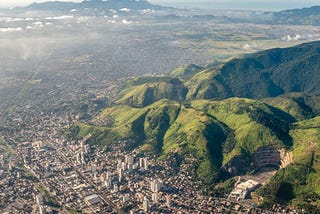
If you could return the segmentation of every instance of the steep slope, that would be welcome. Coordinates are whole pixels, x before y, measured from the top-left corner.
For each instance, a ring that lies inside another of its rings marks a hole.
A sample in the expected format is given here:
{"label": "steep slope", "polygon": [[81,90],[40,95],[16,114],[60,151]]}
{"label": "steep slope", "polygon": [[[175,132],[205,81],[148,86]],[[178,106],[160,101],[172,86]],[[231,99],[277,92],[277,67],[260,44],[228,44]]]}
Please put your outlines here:
{"label": "steep slope", "polygon": [[164,156],[173,152],[177,153],[184,158],[191,156],[191,157],[195,158],[196,172],[198,177],[206,182],[210,183],[215,180],[222,163],[221,143],[226,139],[223,126],[213,118],[200,111],[183,107],[182,106],[179,116],[166,133],[164,137],[163,154]]}
{"label": "steep slope", "polygon": [[220,66],[195,76],[186,84],[189,88],[188,98],[193,99],[222,99],[228,97],[237,97],[256,98],[273,97],[290,92],[304,92],[309,95],[320,95],[320,89],[319,85],[320,80],[319,76],[320,66],[320,56],[319,52],[320,48],[320,42],[312,42],[293,47],[281,49],[273,49],[245,56],[241,59],[234,59]]}
{"label": "steep slope", "polygon": [[295,120],[289,115],[279,110],[265,104],[261,102],[247,99],[235,98],[231,98],[223,101],[196,101],[192,102],[192,107],[204,111],[229,127],[232,131],[234,136],[232,141],[229,144],[225,143],[224,148],[225,155],[224,164],[228,163],[231,159],[244,153],[250,157],[258,148],[271,145],[278,148],[284,148],[282,147],[290,148],[292,145],[292,140],[289,134],[289,123]]}

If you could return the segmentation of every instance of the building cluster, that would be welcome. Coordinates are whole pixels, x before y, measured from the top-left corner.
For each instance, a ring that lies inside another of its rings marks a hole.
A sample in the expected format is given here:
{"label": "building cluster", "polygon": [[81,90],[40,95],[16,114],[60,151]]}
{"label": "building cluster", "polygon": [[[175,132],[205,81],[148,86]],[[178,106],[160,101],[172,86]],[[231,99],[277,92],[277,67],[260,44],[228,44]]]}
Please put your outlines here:
{"label": "building cluster", "polygon": [[246,198],[250,198],[250,193],[254,191],[260,187],[261,187],[261,184],[259,182],[252,180],[248,180],[244,182],[239,182],[236,186],[231,192],[228,198],[231,199],[238,201],[248,199]]}

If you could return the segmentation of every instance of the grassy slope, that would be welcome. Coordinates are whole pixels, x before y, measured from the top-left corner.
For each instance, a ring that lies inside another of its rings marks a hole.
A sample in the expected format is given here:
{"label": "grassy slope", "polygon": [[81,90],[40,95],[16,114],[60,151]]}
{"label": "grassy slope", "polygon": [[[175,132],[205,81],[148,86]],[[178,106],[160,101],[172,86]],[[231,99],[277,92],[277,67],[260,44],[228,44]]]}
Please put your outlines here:
{"label": "grassy slope", "polygon": [[208,182],[212,182],[215,178],[215,176],[221,166],[222,162],[221,144],[226,138],[224,131],[218,121],[204,113],[193,109],[182,107],[179,117],[176,120],[168,130],[164,137],[164,145],[163,150],[165,155],[173,151],[183,155],[189,155],[191,154],[199,160],[199,165],[197,171],[198,176]]}
{"label": "grassy slope", "polygon": [[130,90],[126,89],[125,92],[127,92],[121,99],[117,101],[117,104],[127,104],[133,106],[141,107],[149,105],[161,99],[169,99],[181,102],[184,101],[187,93],[187,89],[184,85],[179,79],[175,78],[168,79],[164,78],[158,82],[154,82],[147,80],[142,84],[130,87],[129,86]]}
{"label": "grassy slope", "polygon": [[172,76],[185,78],[189,78],[193,76],[199,72],[199,71],[203,70],[203,67],[195,65],[196,64],[189,64],[182,67],[180,67],[170,72],[169,75]]}
{"label": "grassy slope", "polygon": [[[220,121],[225,124],[233,131],[234,137],[234,144],[225,144],[225,150],[224,163],[226,163],[232,159],[235,155],[239,155],[243,150],[250,155],[260,147],[268,145],[274,145],[278,147],[283,147],[290,146],[290,139],[288,135],[288,121],[292,120],[292,118],[282,112],[278,111],[267,105],[261,102],[247,99],[233,98],[222,101],[204,101],[206,100],[192,102],[192,106],[197,109],[201,109],[216,118]],[[273,128],[274,123],[283,124],[283,128],[279,129]]]}

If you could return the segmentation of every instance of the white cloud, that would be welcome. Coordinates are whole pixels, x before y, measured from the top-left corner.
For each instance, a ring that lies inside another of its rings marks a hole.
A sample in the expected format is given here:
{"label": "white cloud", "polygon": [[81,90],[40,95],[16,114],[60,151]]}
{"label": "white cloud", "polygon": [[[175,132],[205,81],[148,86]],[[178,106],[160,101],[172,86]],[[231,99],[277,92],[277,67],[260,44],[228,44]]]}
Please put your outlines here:
{"label": "white cloud", "polygon": [[288,41],[296,41],[302,39],[302,36],[300,34],[296,34],[296,35],[292,37],[293,36],[288,35],[284,37],[280,38],[283,40]]}
{"label": "white cloud", "polygon": [[23,29],[20,27],[16,27],[18,28],[0,28],[0,32],[11,32],[20,31]]}
{"label": "white cloud", "polygon": [[249,44],[245,44],[242,48],[245,50],[251,49],[251,46]]}
{"label": "white cloud", "polygon": [[64,16],[50,17],[46,17],[45,20],[63,20],[72,19],[75,17],[72,15],[62,15]]}
{"label": "white cloud", "polygon": [[126,12],[130,12],[130,9],[128,8],[122,8],[118,11]]}
{"label": "white cloud", "polygon": [[31,26],[27,26],[26,29],[30,30],[37,29],[35,27]]}
{"label": "white cloud", "polygon": [[155,10],[150,9],[146,9],[144,10],[140,10],[140,13],[145,14],[151,14],[155,13]]}
{"label": "white cloud", "polygon": [[128,25],[134,23],[132,21],[128,21],[125,19],[123,19],[122,22],[122,24]]}

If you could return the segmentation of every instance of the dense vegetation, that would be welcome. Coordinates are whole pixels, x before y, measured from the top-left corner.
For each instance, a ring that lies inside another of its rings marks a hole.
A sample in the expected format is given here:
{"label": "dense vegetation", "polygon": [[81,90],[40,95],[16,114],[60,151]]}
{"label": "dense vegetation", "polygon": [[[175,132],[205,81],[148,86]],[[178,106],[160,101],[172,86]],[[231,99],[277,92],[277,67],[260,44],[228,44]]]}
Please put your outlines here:
{"label": "dense vegetation", "polygon": [[[120,99],[116,102],[114,106],[103,110],[95,120],[100,125],[76,124],[71,131],[71,135],[76,139],[81,139],[90,136],[89,142],[104,146],[110,145],[120,139],[129,139],[127,149],[138,148],[143,152],[150,152],[157,155],[161,158],[173,153],[183,158],[192,156],[195,160],[196,176],[209,184],[232,177],[236,174],[248,173],[252,168],[253,163],[252,156],[259,148],[271,145],[275,148],[283,148],[293,152],[293,162],[287,167],[278,171],[268,185],[260,189],[257,193],[265,198],[265,202],[276,200],[307,208],[311,211],[320,207],[320,190],[318,185],[320,181],[320,122],[319,87],[320,53],[320,42],[314,42],[290,48],[269,50],[246,56],[241,59],[234,59],[226,63],[202,68],[192,65],[185,66],[174,71],[167,77],[146,77],[134,79],[124,84]],[[226,171],[226,166],[242,158],[245,163],[236,171]]]}

